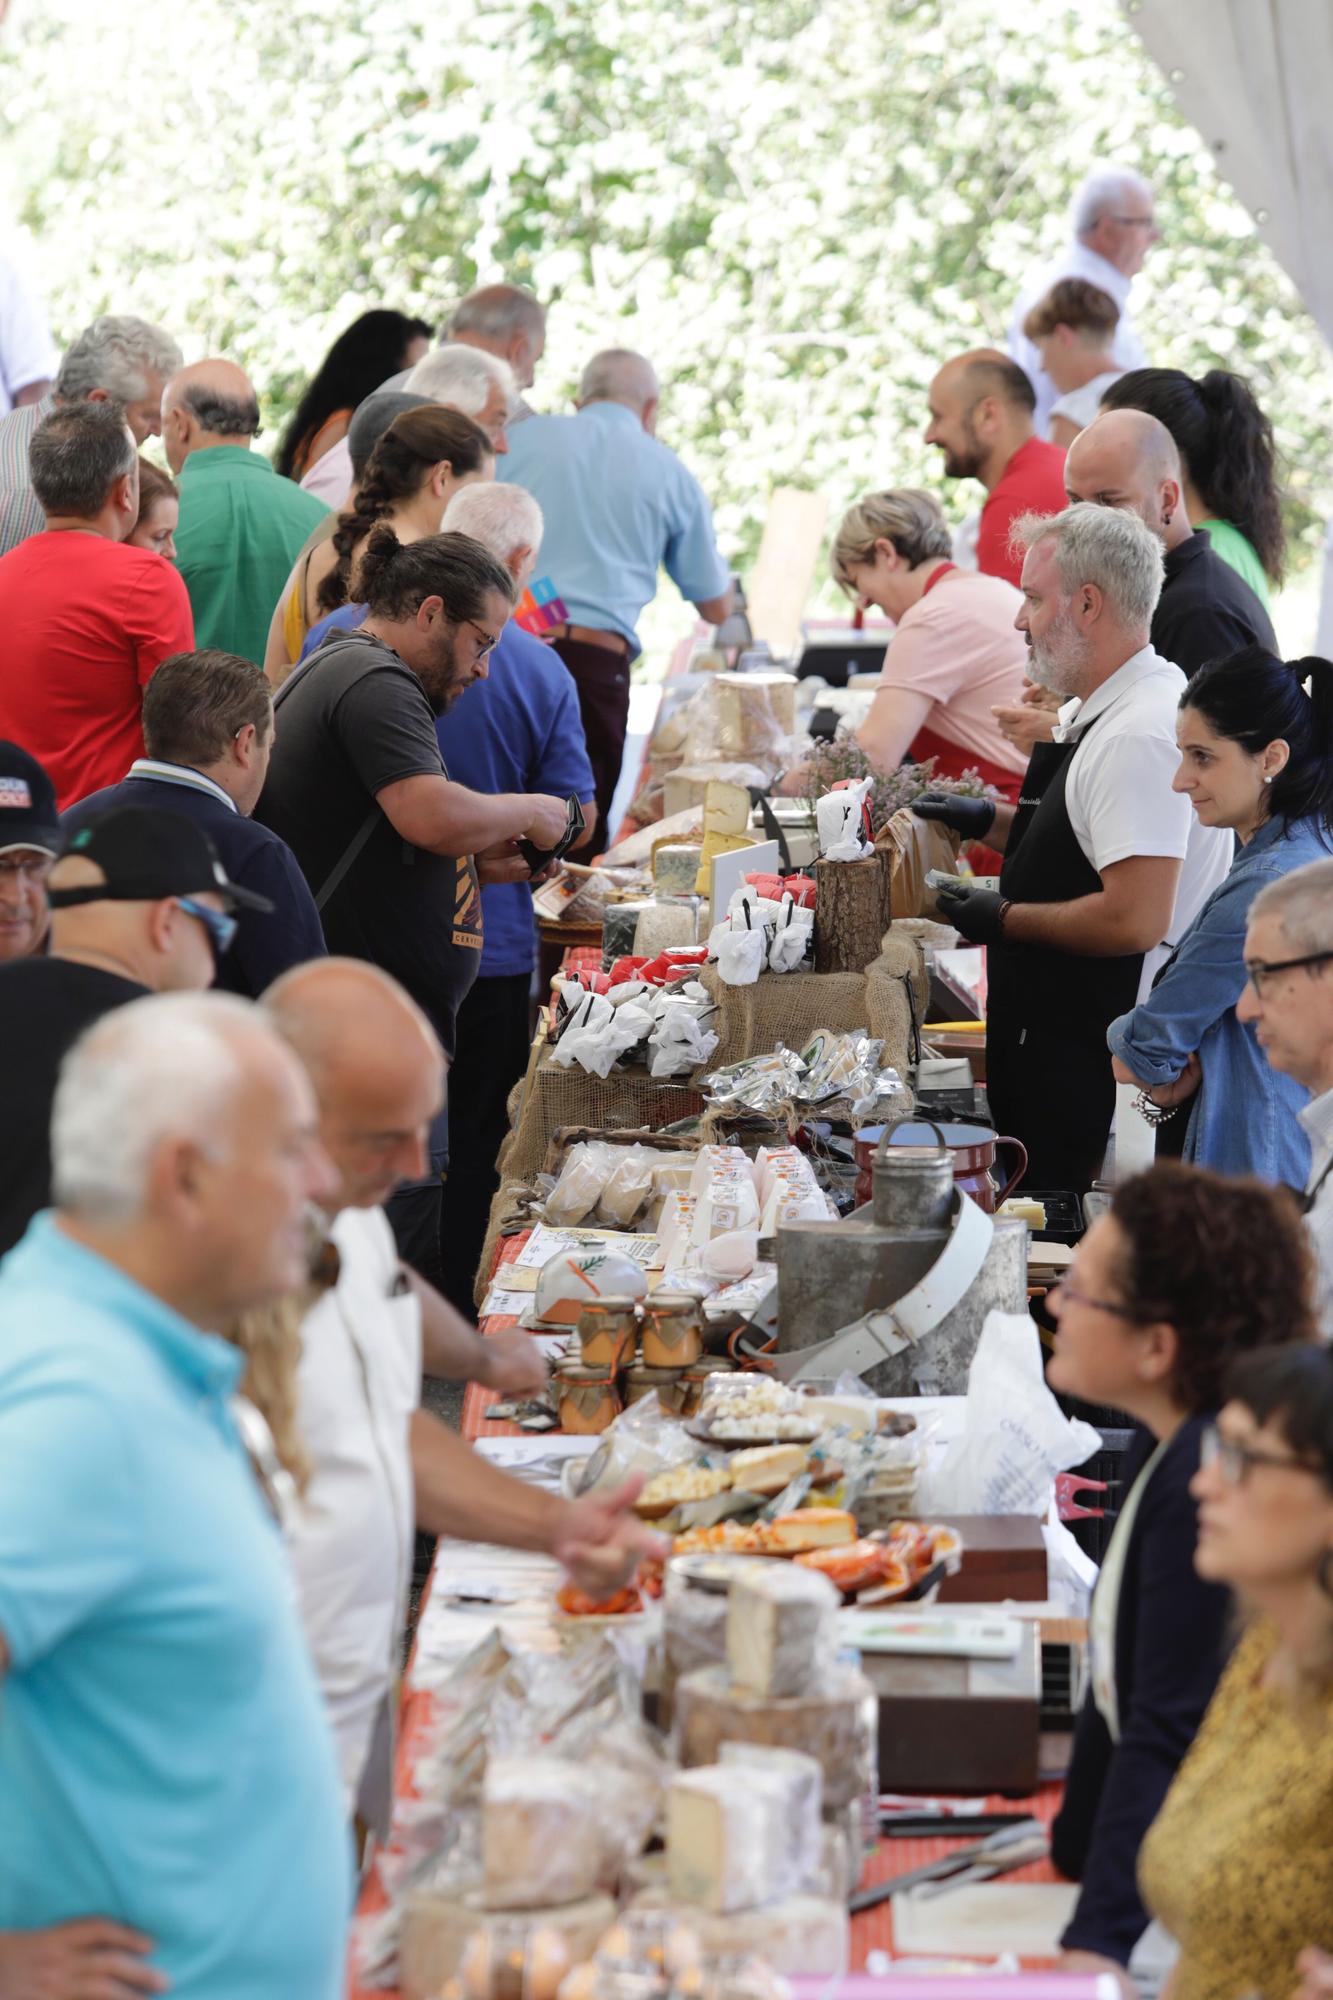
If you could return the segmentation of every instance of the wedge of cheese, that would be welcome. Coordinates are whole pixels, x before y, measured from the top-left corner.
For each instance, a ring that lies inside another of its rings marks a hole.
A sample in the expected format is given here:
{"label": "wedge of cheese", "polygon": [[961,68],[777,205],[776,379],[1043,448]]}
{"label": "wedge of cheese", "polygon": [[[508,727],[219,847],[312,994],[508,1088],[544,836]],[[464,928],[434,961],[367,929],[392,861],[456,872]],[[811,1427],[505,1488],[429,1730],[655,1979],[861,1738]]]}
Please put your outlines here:
{"label": "wedge of cheese", "polygon": [[667,1790],[667,1836],[668,1892],[671,1899],[721,1915],[748,1909],[769,1900],[790,1875],[789,1854],[793,1844],[793,1783],[785,1775],[766,1769],[713,1766],[679,1773]]}
{"label": "wedge of cheese", "polygon": [[728,1667],[734,1689],[757,1696],[785,1698],[807,1694],[831,1668],[836,1652],[836,1619],[841,1596],[827,1578],[812,1571],[775,1563],[771,1569],[739,1576],[729,1591],[726,1635]]}
{"label": "wedge of cheese", "polygon": [[731,1455],[732,1486],[737,1490],[771,1497],[779,1493],[804,1470],[808,1455],[805,1447],[797,1444],[782,1444],[741,1450]]}

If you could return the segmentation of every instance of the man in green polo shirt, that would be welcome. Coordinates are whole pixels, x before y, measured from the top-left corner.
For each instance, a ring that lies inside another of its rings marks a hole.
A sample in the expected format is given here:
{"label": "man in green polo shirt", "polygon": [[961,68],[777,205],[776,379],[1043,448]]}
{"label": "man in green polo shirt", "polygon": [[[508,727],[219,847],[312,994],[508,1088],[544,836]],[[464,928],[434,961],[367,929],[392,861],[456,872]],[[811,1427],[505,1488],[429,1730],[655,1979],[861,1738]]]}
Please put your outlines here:
{"label": "man in green polo shirt", "polygon": [[239,366],[214,357],[180,370],[167,384],[162,403],[162,436],[168,462],[180,485],[180,522],[176,534],[177,562],[191,598],[197,646],[220,648],[262,665],[270,619],[296,557],[314,527],[329,512],[323,503],[275,473],[267,458],[250,447],[259,429],[259,405],[252,385]]}

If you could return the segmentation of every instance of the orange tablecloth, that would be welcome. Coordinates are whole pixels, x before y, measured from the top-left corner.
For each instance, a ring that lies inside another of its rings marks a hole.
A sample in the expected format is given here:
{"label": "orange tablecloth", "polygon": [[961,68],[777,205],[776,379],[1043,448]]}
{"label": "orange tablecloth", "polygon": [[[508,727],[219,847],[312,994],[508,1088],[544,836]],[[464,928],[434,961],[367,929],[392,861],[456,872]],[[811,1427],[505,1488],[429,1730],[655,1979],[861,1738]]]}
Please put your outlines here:
{"label": "orange tablecloth", "polygon": [[[862,1875],[863,1888],[945,1856],[957,1843],[936,1838],[882,1840]],[[396,1796],[411,1796],[410,1769],[422,1736],[428,1727],[434,1698],[410,1686],[410,1663],[400,1710],[395,1789]],[[862,1970],[871,1951],[892,1951],[892,1905],[889,1901],[854,1918],[851,1927],[851,1968]],[[486,1421],[484,1411],[499,1395],[474,1383],[465,1390],[462,1419],[462,1435],[474,1441],[483,1435],[523,1436],[517,1426],[503,1421]],[[1050,1782],[1030,1798],[1015,1800],[996,1795],[986,1798],[986,1811],[1026,1812],[1048,1824],[1058,1809],[1064,1787]],[[384,1908],[386,1898],[373,1863],[358,1904],[358,1915]],[[1007,1881],[1055,1882],[1061,1879],[1047,1860],[1016,1871]],[[526,1232],[503,1240],[496,1255],[495,1271],[516,1258],[527,1239]],[[392,1991],[362,1988],[352,1970],[349,1974],[349,2000],[395,2000]],[[483,1334],[516,1324],[512,1317],[494,1316],[481,1320]],[[1037,1968],[1049,1961],[1024,1961]]]}

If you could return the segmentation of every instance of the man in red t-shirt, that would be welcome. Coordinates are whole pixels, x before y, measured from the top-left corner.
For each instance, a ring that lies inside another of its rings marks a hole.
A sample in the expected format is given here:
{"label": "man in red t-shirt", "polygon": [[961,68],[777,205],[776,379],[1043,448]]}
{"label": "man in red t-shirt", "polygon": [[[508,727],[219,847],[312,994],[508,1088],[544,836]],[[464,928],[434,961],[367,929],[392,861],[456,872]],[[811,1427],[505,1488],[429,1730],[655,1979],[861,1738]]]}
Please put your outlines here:
{"label": "man in red t-shirt", "polygon": [[85,402],[55,409],[35,431],[30,450],[31,483],[46,516],[46,528],[0,559],[0,736],[21,744],[44,766],[55,786],[60,810],[124,777],[143,749],[140,713],[143,686],[166,656],[194,648],[193,622],[188,595],[179,573],[158,554],[126,544],[138,513],[138,447],[118,404]]}
{"label": "man in red t-shirt", "polygon": [[928,394],[931,421],[923,437],[943,451],[945,473],[952,478],[976,478],[987,490],[976,546],[976,567],[981,571],[1019,585],[1023,554],[1010,552],[1009,537],[1013,522],[1025,513],[1056,514],[1067,504],[1063,481],[1064,450],[1034,435],[1035,393],[1026,372],[999,350],[980,348],[946,363],[933,379]]}

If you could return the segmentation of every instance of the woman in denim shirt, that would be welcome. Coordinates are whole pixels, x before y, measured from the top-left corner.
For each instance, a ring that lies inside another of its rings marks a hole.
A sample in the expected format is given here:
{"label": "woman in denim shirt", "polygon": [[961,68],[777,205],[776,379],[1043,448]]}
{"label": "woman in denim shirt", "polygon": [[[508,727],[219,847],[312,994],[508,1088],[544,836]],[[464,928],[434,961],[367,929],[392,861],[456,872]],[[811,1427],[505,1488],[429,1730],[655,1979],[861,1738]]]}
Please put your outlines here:
{"label": "woman in denim shirt", "polygon": [[1320,658],[1283,663],[1257,645],[1199,669],[1182,695],[1178,721],[1181,762],[1173,787],[1188,796],[1202,824],[1234,829],[1239,845],[1230,873],[1199,911],[1144,1003],[1112,1022],[1107,1034],[1117,1081],[1139,1084],[1150,1106],[1167,1108],[1191,1101],[1183,1158],[1214,1169],[1304,1187],[1309,1169],[1309,1144],[1296,1116],[1309,1093],[1270,1067],[1251,1027],[1237,1020],[1234,1009],[1247,980],[1242,955],[1249,905],[1261,889],[1278,877],[1333,850],[1333,665]]}

